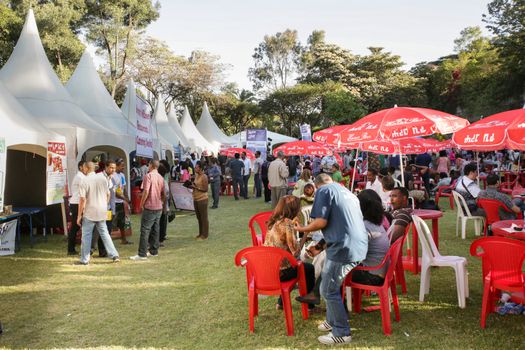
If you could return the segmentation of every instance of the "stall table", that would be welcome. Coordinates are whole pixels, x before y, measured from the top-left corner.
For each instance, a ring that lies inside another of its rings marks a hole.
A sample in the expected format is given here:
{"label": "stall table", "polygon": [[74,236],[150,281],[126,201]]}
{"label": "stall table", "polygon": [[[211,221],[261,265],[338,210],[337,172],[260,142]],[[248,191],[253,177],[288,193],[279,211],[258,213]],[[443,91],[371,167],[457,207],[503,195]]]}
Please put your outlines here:
{"label": "stall table", "polygon": [[46,233],[47,229],[46,207],[17,207],[12,210],[21,214],[21,220],[25,217],[29,218],[28,219],[30,232],[30,244],[32,248],[34,244],[33,231],[33,217],[40,214],[42,219],[42,223],[44,227],[43,234],[47,239]]}

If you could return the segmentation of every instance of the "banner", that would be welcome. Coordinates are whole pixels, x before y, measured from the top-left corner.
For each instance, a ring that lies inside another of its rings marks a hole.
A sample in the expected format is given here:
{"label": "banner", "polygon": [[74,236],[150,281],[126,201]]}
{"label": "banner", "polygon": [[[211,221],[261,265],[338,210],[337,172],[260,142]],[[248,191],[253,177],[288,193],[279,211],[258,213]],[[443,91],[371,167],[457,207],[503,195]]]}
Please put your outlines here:
{"label": "banner", "polygon": [[261,151],[261,159],[266,159],[267,153],[266,155],[267,147],[267,129],[246,129],[246,149],[250,150],[255,154],[256,151]]}
{"label": "banner", "polygon": [[300,131],[302,140],[305,141],[312,141],[311,128],[309,124],[304,124],[300,126]]}
{"label": "banner", "polygon": [[65,142],[52,142],[48,142],[47,157],[47,171],[46,204],[49,205],[63,202],[63,198],[66,194],[67,182],[67,170],[66,147]]}
{"label": "banner", "polygon": [[18,220],[19,219],[15,219],[8,222],[0,224],[0,256],[11,255],[15,254],[15,249],[16,231]]}
{"label": "banner", "polygon": [[1,213],[3,211],[4,203],[5,178],[6,176],[6,146],[5,139],[4,137],[0,137],[0,211]]}
{"label": "banner", "polygon": [[194,205],[193,201],[192,190],[187,188],[183,186],[183,183],[177,182],[171,182],[170,187],[171,193],[175,203],[175,207],[178,209],[194,211]]}
{"label": "banner", "polygon": [[137,128],[136,143],[136,155],[139,156],[149,158],[153,158],[153,139],[151,134],[152,130],[152,120],[151,116],[149,112],[149,105],[143,100],[137,96],[136,103]]}

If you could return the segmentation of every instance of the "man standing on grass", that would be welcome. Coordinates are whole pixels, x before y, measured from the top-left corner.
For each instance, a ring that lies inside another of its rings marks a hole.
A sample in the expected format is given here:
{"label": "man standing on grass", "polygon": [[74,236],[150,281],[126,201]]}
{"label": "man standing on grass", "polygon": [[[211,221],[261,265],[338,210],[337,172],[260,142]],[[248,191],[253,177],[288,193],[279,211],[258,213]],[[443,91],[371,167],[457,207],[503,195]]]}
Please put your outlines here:
{"label": "man standing on grass", "polygon": [[116,164],[116,171],[113,175],[116,184],[115,191],[115,222],[120,232],[121,236],[121,244],[132,244],[132,242],[128,241],[126,237],[125,229],[126,215],[125,206],[129,206],[129,198],[127,192],[127,185],[125,176],[124,172],[125,166],[125,161],[122,159],[117,159]]}
{"label": "man standing on grass", "polygon": [[[163,177],[158,173],[159,163],[158,159],[149,161],[149,173],[144,177],[142,186],[143,192],[140,204],[140,208],[142,209],[140,242],[137,255],[130,257],[131,260],[147,260],[147,256],[158,256],[160,227],[159,228],[160,218],[162,214],[163,206],[166,202],[166,197],[164,181]],[[149,253],[148,251],[149,244]]]}
{"label": "man standing on grass", "polygon": [[254,176],[255,197],[259,199],[262,195],[262,185],[261,180],[262,182],[261,175],[262,165],[264,164],[264,160],[261,157],[261,152],[256,150],[255,155],[256,159],[255,159],[253,168]]}
{"label": "man standing on grass", "polygon": [[344,306],[340,289],[345,276],[366,257],[368,246],[368,236],[364,224],[359,201],[348,189],[334,182],[328,174],[320,174],[314,179],[317,189],[310,217],[314,219],[309,225],[303,227],[298,224],[295,225],[295,229],[300,232],[310,232],[322,230],[326,244],[326,259],[321,275],[321,284],[320,289],[321,295],[326,301],[326,320],[317,329],[331,333],[318,337],[320,343],[328,345],[351,343],[351,336],[347,313]]}
{"label": "man standing on grass", "polygon": [[95,165],[92,161],[87,163],[88,170],[88,174],[81,182],[79,189],[79,193],[80,199],[79,203],[77,224],[82,226],[82,232],[81,255],[79,264],[88,266],[90,258],[93,230],[96,227],[109,257],[115,262],[120,261],[118,252],[115,248],[109,232],[106,225],[108,203],[110,199],[110,192],[108,187],[108,183],[104,175],[99,174],[95,174]]}
{"label": "man standing on grass", "polygon": [[248,185],[249,179],[251,175],[251,162],[247,157],[246,152],[242,152],[242,153],[241,157],[244,164],[244,167],[242,173],[243,175],[242,180],[241,195],[245,198],[243,199],[247,199],[249,198],[248,193]]}
{"label": "man standing on grass", "polygon": [[268,170],[268,179],[271,191],[271,196],[272,208],[275,208],[280,199],[285,195],[288,185],[288,180],[289,172],[287,167],[284,161],[284,154],[282,151],[278,151],[276,159],[270,163]]}
{"label": "man standing on grass", "polygon": [[71,189],[72,196],[69,201],[70,210],[72,217],[72,223],[71,228],[68,233],[68,255],[78,255],[78,253],[75,249],[76,241],[76,236],[78,231],[80,227],[77,223],[80,197],[79,195],[80,185],[82,181],[86,176],[88,172],[88,168],[85,161],[80,161],[78,164],[78,171],[74,178],[72,182]]}
{"label": "man standing on grass", "polygon": [[243,196],[242,188],[243,178],[243,171],[245,166],[244,162],[240,160],[240,156],[239,152],[234,154],[234,159],[230,161],[230,165],[229,165],[231,172],[232,181],[233,189],[235,200],[239,200],[239,186],[241,191],[240,191]]}

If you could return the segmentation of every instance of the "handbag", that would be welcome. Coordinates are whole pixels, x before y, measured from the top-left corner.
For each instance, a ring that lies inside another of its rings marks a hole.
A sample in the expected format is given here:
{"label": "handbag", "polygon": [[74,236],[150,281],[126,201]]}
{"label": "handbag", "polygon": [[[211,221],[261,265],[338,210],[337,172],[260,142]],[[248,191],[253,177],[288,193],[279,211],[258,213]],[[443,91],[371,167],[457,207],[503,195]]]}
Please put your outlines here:
{"label": "handbag", "polygon": [[171,192],[169,197],[170,205],[170,209],[168,213],[167,220],[168,218],[168,223],[170,223],[176,218],[175,205],[173,198],[171,194]]}

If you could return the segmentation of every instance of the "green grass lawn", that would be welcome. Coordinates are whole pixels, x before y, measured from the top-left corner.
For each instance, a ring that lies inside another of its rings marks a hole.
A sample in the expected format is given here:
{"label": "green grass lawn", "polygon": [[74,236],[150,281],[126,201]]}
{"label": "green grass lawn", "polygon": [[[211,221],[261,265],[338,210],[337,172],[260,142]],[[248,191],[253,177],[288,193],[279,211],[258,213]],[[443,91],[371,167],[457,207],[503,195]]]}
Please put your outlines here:
{"label": "green grass lawn", "polygon": [[[134,246],[122,246],[115,241],[123,262],[114,265],[107,260],[95,258],[89,266],[74,266],[75,258],[66,256],[66,245],[63,236],[51,236],[47,242],[40,242],[31,249],[26,239],[19,254],[0,258],[0,317],[5,332],[0,338],[0,348],[105,348],[250,349],[292,349],[319,348],[317,325],[324,320],[324,314],[313,314],[309,320],[301,320],[299,304],[294,302],[295,337],[286,337],[283,313],[274,309],[275,298],[260,299],[260,315],[255,323],[255,334],[249,334],[248,327],[247,293],[244,269],[234,267],[233,258],[238,250],[251,244],[247,223],[253,214],[268,210],[269,206],[259,199],[234,201],[232,197],[222,197],[219,210],[210,210],[210,237],[208,241],[195,241],[197,222],[194,215],[181,212],[169,227],[169,239],[158,257],[142,262],[130,261],[128,257],[137,253],[139,216],[133,216]],[[393,336],[383,336],[380,312],[349,315],[353,338],[352,348],[498,348],[502,349],[523,348],[525,343],[525,316],[509,316],[489,315],[485,331],[479,327],[480,307],[482,293],[480,261],[469,256],[469,247],[473,237],[472,226],[466,240],[455,237],[454,212],[448,209],[447,200],[440,202],[447,209],[440,223],[440,246],[442,254],[466,256],[468,260],[470,293],[466,309],[458,309],[454,273],[451,268],[432,269],[431,290],[424,304],[418,301],[419,277],[407,272],[408,295],[400,297],[401,322],[393,324]],[[364,302],[377,303],[376,298]]]}

